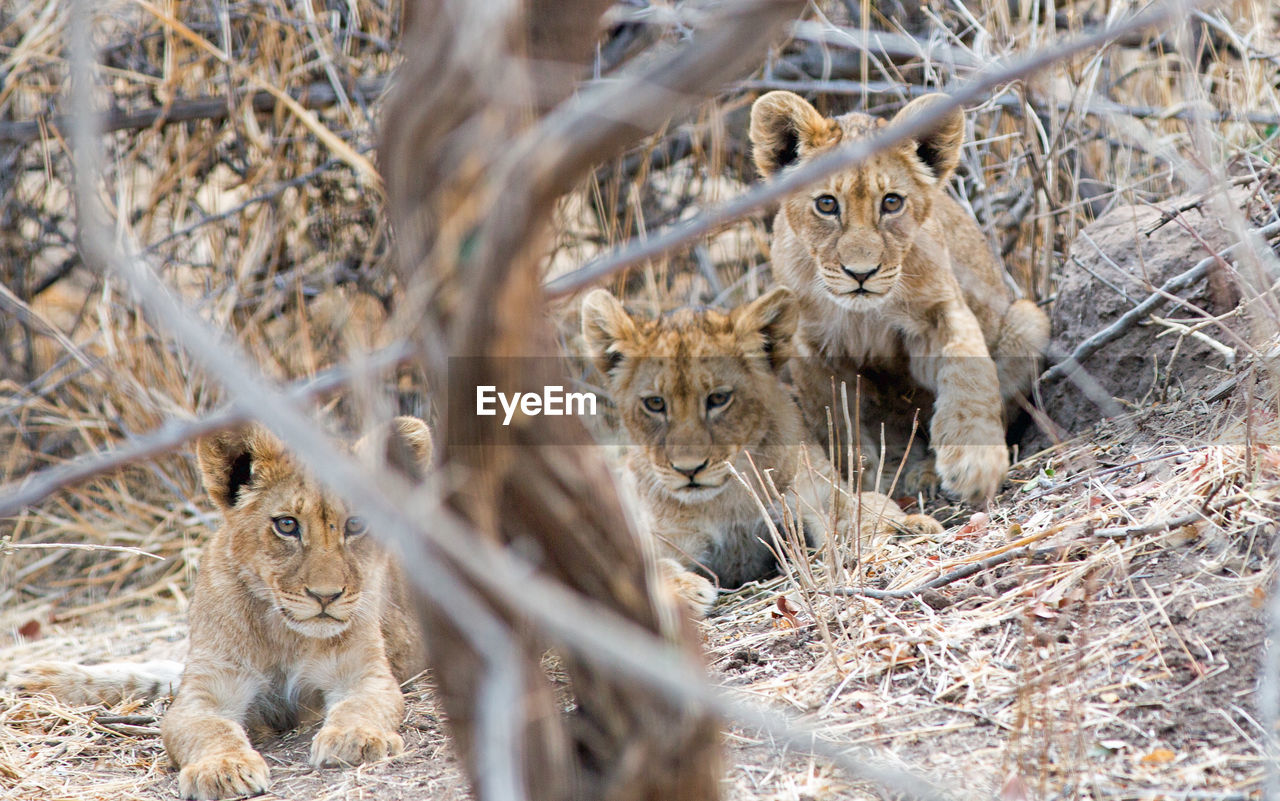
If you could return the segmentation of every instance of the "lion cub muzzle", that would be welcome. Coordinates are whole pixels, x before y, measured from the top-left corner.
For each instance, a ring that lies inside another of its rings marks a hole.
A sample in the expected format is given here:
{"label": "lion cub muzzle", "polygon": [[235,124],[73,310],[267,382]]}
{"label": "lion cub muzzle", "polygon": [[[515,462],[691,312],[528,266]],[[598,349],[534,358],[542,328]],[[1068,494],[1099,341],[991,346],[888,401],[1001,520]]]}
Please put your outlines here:
{"label": "lion cub muzzle", "polygon": [[329,616],[328,608],[344,594],[346,588],[338,588],[336,589],[328,587],[316,589],[309,586],[303,589],[307,595],[316,600],[320,607],[320,611],[319,616]]}
{"label": "lion cub muzzle", "polygon": [[701,472],[708,466],[708,459],[704,458],[692,465],[692,460],[676,460],[670,462],[670,466],[678,473],[688,478],[690,484],[697,485],[697,476]]}
{"label": "lion cub muzzle", "polygon": [[723,489],[727,482],[728,476],[723,460],[706,454],[692,456],[668,456],[667,469],[662,472],[662,479],[669,491],[681,498],[702,497]]}
{"label": "lion cub muzzle", "polygon": [[869,295],[875,293],[867,287],[867,281],[881,271],[881,265],[877,265],[869,270],[859,271],[841,263],[841,269],[844,274],[851,278],[857,283],[857,287],[851,291],[851,294],[858,295]]}

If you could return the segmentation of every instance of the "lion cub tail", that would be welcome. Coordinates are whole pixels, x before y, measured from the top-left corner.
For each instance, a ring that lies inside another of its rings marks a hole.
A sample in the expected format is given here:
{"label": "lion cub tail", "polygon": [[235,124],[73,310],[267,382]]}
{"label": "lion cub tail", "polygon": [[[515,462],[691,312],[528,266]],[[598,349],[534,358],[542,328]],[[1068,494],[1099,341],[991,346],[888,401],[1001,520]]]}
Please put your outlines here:
{"label": "lion cub tail", "polygon": [[168,660],[158,660],[145,662],[122,662],[87,665],[63,662],[41,662],[11,671],[5,682],[7,689],[25,694],[46,693],[69,705],[80,706],[96,704],[109,705],[117,703],[126,698],[153,699],[172,694],[177,691],[183,668],[182,663]]}

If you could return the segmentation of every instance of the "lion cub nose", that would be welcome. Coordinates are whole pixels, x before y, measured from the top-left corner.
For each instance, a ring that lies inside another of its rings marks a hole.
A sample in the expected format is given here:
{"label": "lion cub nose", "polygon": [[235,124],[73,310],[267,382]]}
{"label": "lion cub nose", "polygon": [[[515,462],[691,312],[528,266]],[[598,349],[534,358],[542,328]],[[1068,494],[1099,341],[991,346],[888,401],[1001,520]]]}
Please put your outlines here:
{"label": "lion cub nose", "polygon": [[691,479],[708,465],[708,460],[704,459],[696,465],[687,462],[681,463],[673,461],[671,465],[673,469]]}
{"label": "lion cub nose", "polygon": [[841,265],[843,272],[847,275],[855,279],[859,284],[863,283],[875,274],[880,270],[880,265],[866,271],[855,271],[846,266]]}
{"label": "lion cub nose", "polygon": [[322,608],[326,607],[338,599],[344,592],[346,588],[315,588],[308,587],[304,589],[307,594],[319,602]]}

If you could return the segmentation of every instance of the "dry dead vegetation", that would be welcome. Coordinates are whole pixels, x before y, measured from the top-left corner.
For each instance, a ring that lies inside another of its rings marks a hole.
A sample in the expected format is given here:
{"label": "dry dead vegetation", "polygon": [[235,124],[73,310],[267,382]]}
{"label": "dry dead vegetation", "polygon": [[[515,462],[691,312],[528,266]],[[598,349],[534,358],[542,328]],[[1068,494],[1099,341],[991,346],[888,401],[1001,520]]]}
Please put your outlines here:
{"label": "dry dead vegetation", "polygon": [[[828,554],[785,578],[726,597],[703,629],[713,679],[738,697],[796,715],[825,753],[848,745],[860,762],[923,777],[952,799],[1272,799],[1280,656],[1265,649],[1280,627],[1275,583],[1280,461],[1275,163],[1280,122],[1280,17],[1265,0],[1177,7],[1173,23],[1135,31],[990,91],[968,109],[972,132],[955,190],[971,206],[1020,287],[1055,306],[1057,361],[1074,352],[1086,366],[1140,358],[1098,382],[1046,381],[1040,431],[1026,434],[1007,490],[983,515],[922,499],[949,527],[936,541],[896,540],[848,571],[846,554]],[[383,89],[398,62],[399,3],[155,3],[118,0],[93,9],[101,66],[94,91],[108,116],[102,192],[120,239],[134,242],[191,310],[235,339],[267,378],[294,385],[339,430],[393,410],[426,414],[431,400],[406,360],[408,288],[396,280],[372,149]],[[224,425],[244,411],[212,415],[230,398],[169,334],[139,311],[118,278],[86,269],[77,250],[66,95],[68,3],[4,4],[0,32],[0,488],[0,672],[33,660],[180,656],[188,588],[200,544],[213,522],[182,443],[200,425]],[[547,280],[749,190],[744,114],[756,90],[792,87],[834,112],[856,106],[889,113],[909,94],[957,85],[1003,58],[1019,58],[1128,17],[1130,3],[904,3],[821,2],[810,7],[755,73],[597,172],[557,208]],[[0,797],[20,799],[152,799],[173,795],[155,725],[164,704],[85,709],[0,693]],[[310,731],[292,732],[270,747],[275,795],[284,798],[467,798],[427,680],[412,687],[404,756],[356,771],[311,771],[303,757]],[[607,280],[640,307],[739,302],[769,286],[766,214],[760,211]],[[853,780],[825,758],[741,724],[728,729],[724,796],[737,799],[913,797]],[[698,5],[630,1],[610,8],[591,81],[603,81],[698,28]],[[1140,243],[1177,230],[1185,251],[1161,274],[1151,252],[1116,245],[1116,221],[1147,215],[1127,235]],[[1076,324],[1096,293],[1132,321],[1109,340]],[[57,470],[113,452],[116,470],[75,476]],[[574,303],[560,300],[551,319],[573,351]]]}

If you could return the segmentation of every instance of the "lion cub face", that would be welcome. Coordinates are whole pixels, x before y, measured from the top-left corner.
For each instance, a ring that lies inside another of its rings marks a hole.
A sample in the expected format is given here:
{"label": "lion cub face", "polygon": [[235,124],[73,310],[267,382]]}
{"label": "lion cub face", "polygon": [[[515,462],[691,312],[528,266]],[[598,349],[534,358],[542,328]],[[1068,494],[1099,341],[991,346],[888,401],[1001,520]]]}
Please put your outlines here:
{"label": "lion cub face", "polygon": [[608,380],[610,392],[633,444],[640,449],[639,465],[648,484],[681,503],[700,503],[717,496],[733,479],[728,463],[778,437],[776,418],[790,401],[775,374],[789,357],[798,315],[791,291],[780,287],[753,302],[726,313],[711,309],[682,309],[653,320],[634,319],[607,290],[595,290],[583,300],[582,331],[599,368]]}
{"label": "lion cub face", "polygon": [[[782,207],[788,223],[808,248],[814,272],[813,279],[839,306],[854,310],[872,310],[901,291],[903,259],[910,250],[939,193],[956,166],[963,137],[963,114],[957,109],[926,135],[904,142],[785,200]],[[842,142],[862,138],[886,123],[855,112],[833,119],[824,117],[801,97],[788,91],[774,91],[761,96],[753,105],[750,130],[754,160],[761,174],[767,177],[808,160]],[[928,95],[911,102],[893,119],[915,114],[944,96]]]}
{"label": "lion cub face", "polygon": [[[230,556],[241,578],[259,600],[264,601],[288,628],[307,637],[326,639],[341,634],[362,615],[376,624],[378,610],[369,608],[365,586],[380,586],[388,564],[384,552],[367,535],[364,521],[301,470],[279,441],[264,428],[256,426],[203,439],[198,445],[198,458],[207,491],[224,516],[224,529],[229,535]],[[394,421],[394,442],[409,443],[419,466],[430,459],[430,434],[422,420],[404,417]]]}

